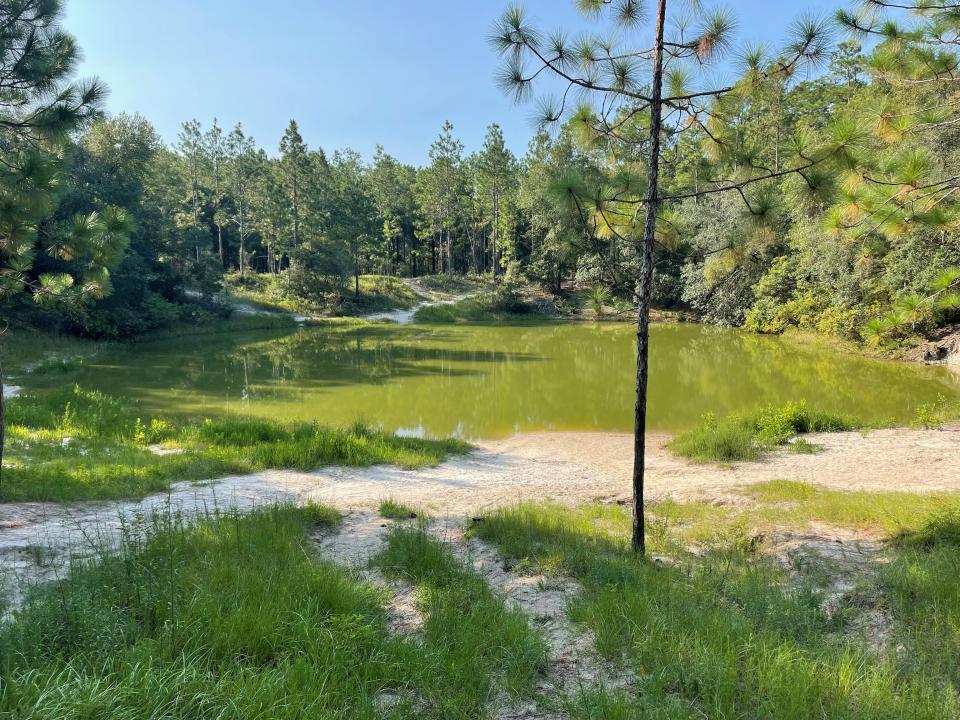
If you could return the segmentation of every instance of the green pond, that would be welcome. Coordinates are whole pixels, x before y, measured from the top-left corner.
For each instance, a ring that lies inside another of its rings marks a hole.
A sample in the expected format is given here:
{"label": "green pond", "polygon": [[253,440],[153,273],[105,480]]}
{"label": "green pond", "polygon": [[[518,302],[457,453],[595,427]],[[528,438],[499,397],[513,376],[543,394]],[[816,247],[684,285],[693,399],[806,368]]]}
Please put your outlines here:
{"label": "green pond", "polygon": [[[518,431],[555,430],[628,431],[632,426],[635,338],[631,325],[556,324],[532,326],[404,326],[382,325],[305,327],[292,332],[187,337],[120,348],[100,355],[79,372],[78,384],[137,399],[147,413],[158,411],[195,415],[233,413],[343,425],[359,418],[388,430],[429,437],[457,435],[469,439],[504,436]],[[690,427],[707,411],[722,414],[803,399],[812,407],[849,413],[871,422],[909,422],[919,404],[935,401],[939,396],[960,397],[960,377],[947,369],[865,359],[777,338],[687,324],[655,326],[651,333],[650,429],[674,431]],[[50,375],[36,381],[51,384],[59,380]]]}

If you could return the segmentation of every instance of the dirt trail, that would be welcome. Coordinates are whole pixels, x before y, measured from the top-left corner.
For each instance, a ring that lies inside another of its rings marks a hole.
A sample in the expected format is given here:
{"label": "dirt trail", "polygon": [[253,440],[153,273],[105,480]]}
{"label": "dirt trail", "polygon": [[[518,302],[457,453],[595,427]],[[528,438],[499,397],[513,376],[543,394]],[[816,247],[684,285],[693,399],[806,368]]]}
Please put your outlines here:
{"label": "dirt trail", "polygon": [[454,294],[428,289],[419,278],[401,280],[419,296],[426,299],[419,302],[409,309],[399,309],[366,315],[364,319],[372,321],[391,321],[402,325],[413,323],[417,311],[423,308],[439,305],[454,304],[473,296],[474,292],[462,294]]}
{"label": "dirt trail", "polygon": [[[217,507],[245,509],[276,500],[325,503],[343,510],[372,510],[386,497],[426,509],[436,517],[461,518],[520,501],[546,499],[572,504],[595,500],[620,501],[628,499],[632,441],[630,435],[598,433],[534,433],[481,443],[475,452],[433,468],[407,472],[388,465],[370,468],[325,468],[313,473],[275,470],[247,476],[226,477],[199,486],[183,482],[172,487],[170,493],[122,503],[86,503],[70,507],[47,503],[10,503],[0,505],[0,567],[11,573],[15,599],[23,584],[53,577],[69,554],[88,548],[91,537],[108,544],[118,537],[122,523],[168,508],[190,515]],[[926,431],[899,429],[875,431],[868,434],[844,433],[809,436],[809,440],[825,449],[816,455],[799,455],[779,451],[766,461],[730,466],[694,465],[672,456],[664,446],[667,436],[654,435],[648,445],[648,498],[729,498],[729,488],[770,479],[795,479],[840,489],[917,491],[960,490],[960,430]]]}

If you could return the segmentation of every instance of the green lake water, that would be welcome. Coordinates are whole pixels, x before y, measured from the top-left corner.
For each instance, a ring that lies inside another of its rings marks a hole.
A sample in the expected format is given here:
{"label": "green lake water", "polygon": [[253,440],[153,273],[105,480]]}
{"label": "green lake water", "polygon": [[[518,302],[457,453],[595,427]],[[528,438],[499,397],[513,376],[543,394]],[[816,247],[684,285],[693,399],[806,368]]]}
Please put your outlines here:
{"label": "green lake water", "polygon": [[[360,418],[389,430],[430,437],[457,435],[469,439],[504,436],[518,431],[553,430],[628,431],[632,426],[635,339],[633,326],[621,324],[569,324],[530,326],[308,326],[291,333],[197,336],[137,345],[106,352],[80,370],[79,385],[137,399],[147,414],[156,411],[195,415],[234,413],[341,425]],[[919,404],[960,395],[960,376],[947,369],[871,360],[775,338],[693,325],[665,325],[653,327],[649,411],[651,429],[674,431],[692,426],[704,412],[726,413],[803,399],[812,407],[845,412],[873,422],[909,422]],[[54,375],[36,378],[38,383],[58,382]]]}

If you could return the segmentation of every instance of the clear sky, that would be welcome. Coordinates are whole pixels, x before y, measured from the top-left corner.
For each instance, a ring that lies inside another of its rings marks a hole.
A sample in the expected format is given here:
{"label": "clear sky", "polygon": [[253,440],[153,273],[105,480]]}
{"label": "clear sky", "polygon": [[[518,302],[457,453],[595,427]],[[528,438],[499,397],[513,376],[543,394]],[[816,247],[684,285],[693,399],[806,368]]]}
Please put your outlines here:
{"label": "clear sky", "polygon": [[[468,152],[480,147],[487,124],[500,123],[513,150],[522,154],[533,131],[530,106],[515,106],[494,84],[499,58],[486,42],[493,22],[510,0],[67,0],[66,28],[76,36],[85,56],[81,76],[97,75],[110,86],[109,112],[140,112],[152,122],[166,141],[174,141],[182,121],[197,117],[207,127],[214,116],[227,128],[239,120],[266,150],[274,152],[289,118],[296,118],[307,143],[329,150],[349,146],[369,157],[378,143],[403,161],[420,165],[445,119],[452,121]],[[790,22],[805,11],[829,13],[846,0],[735,0],[726,3],[737,12],[741,40],[777,42]],[[527,0],[526,7],[543,28],[584,29],[585,21],[574,11],[572,0]]]}

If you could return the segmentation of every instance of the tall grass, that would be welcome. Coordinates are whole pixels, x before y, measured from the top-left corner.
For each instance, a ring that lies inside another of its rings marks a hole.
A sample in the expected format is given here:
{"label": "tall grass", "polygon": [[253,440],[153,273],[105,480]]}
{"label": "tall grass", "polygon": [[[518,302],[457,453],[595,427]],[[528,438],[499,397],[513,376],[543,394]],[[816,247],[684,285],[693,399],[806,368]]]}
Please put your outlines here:
{"label": "tall grass", "polygon": [[519,613],[506,610],[480,580],[431,540],[394,536],[385,559],[393,572],[403,574],[422,587],[426,622],[420,638],[392,636],[386,627],[383,591],[361,583],[349,572],[319,557],[308,535],[334,526],[340,517],[327,507],[273,506],[246,514],[210,515],[193,525],[169,513],[157,514],[126,534],[117,552],[106,552],[88,561],[75,561],[62,583],[35,588],[12,621],[0,626],[0,718],[122,718],[129,720],[240,718],[254,720],[388,718],[395,720],[487,717],[489,703],[503,691],[526,693],[544,655],[542,640]]}
{"label": "tall grass", "polygon": [[[597,691],[570,700],[568,711],[575,718],[627,717],[777,719],[838,718],[863,720],[956,718],[960,712],[960,698],[942,664],[927,662],[917,655],[915,663],[903,663],[891,648],[877,652],[843,630],[847,614],[827,612],[817,588],[804,580],[787,579],[780,568],[755,553],[750,543],[716,541],[698,556],[680,555],[667,565],[641,560],[629,550],[629,515],[620,508],[561,508],[556,506],[525,505],[496,512],[477,524],[476,531],[508,555],[577,577],[585,590],[572,609],[573,617],[593,629],[599,652],[611,657],[624,656],[636,669],[638,688],[628,693]],[[655,549],[668,547],[663,538],[652,538]],[[958,590],[954,585],[950,602],[956,603]]]}
{"label": "tall grass", "polygon": [[545,664],[546,648],[544,638],[529,627],[525,614],[518,610],[507,608],[503,598],[493,593],[484,579],[458,562],[447,549],[421,529],[397,527],[390,532],[386,548],[373,562],[384,569],[387,575],[406,579],[417,587],[425,619],[423,629],[424,643],[432,649],[438,685],[456,690],[441,699],[438,707],[443,717],[455,718],[475,716],[499,695],[522,696],[532,693],[536,676]]}
{"label": "tall grass", "polygon": [[[699,462],[727,462],[755,460],[774,447],[785,444],[798,434],[821,432],[840,432],[854,429],[860,425],[854,418],[808,409],[804,402],[786,404],[781,407],[767,407],[748,414],[738,414],[719,420],[711,413],[705,414],[696,428],[679,435],[670,442],[669,447],[675,454]],[[810,451],[816,449],[808,444],[803,450]]]}
{"label": "tall grass", "polygon": [[960,591],[957,584],[960,577],[960,500],[949,503],[945,503],[915,531],[900,533],[896,538],[899,549],[892,562],[884,565],[880,571],[882,584],[897,622],[895,639],[905,650],[902,663],[913,671],[927,673],[933,677],[940,678],[956,692],[960,685]]}
{"label": "tall grass", "polygon": [[[0,500],[43,500],[64,501],[137,497],[167,489],[172,481],[209,479],[219,475],[249,473],[268,468],[289,468],[307,471],[326,465],[366,466],[389,463],[409,468],[438,464],[452,454],[465,452],[469,446],[457,440],[433,441],[399,437],[373,430],[359,423],[347,428],[331,428],[309,423],[293,424],[246,418],[222,418],[197,421],[158,417],[141,417],[134,405],[101,392],[69,387],[54,391],[24,395],[8,402],[8,447]],[[162,443],[180,452],[158,456],[151,446]]]}
{"label": "tall grass", "polygon": [[267,508],[244,516],[211,517],[193,527],[169,515],[153,517],[144,536],[128,535],[117,555],[107,554],[93,562],[74,564],[67,579],[54,588],[37,588],[13,622],[0,628],[3,685],[0,706],[9,716],[40,718],[146,718],[241,717],[246,718],[373,717],[373,699],[383,688],[407,686],[407,662],[413,651],[387,636],[376,592],[353,581],[344,571],[315,557],[304,530],[336,522],[336,514],[319,506]]}

